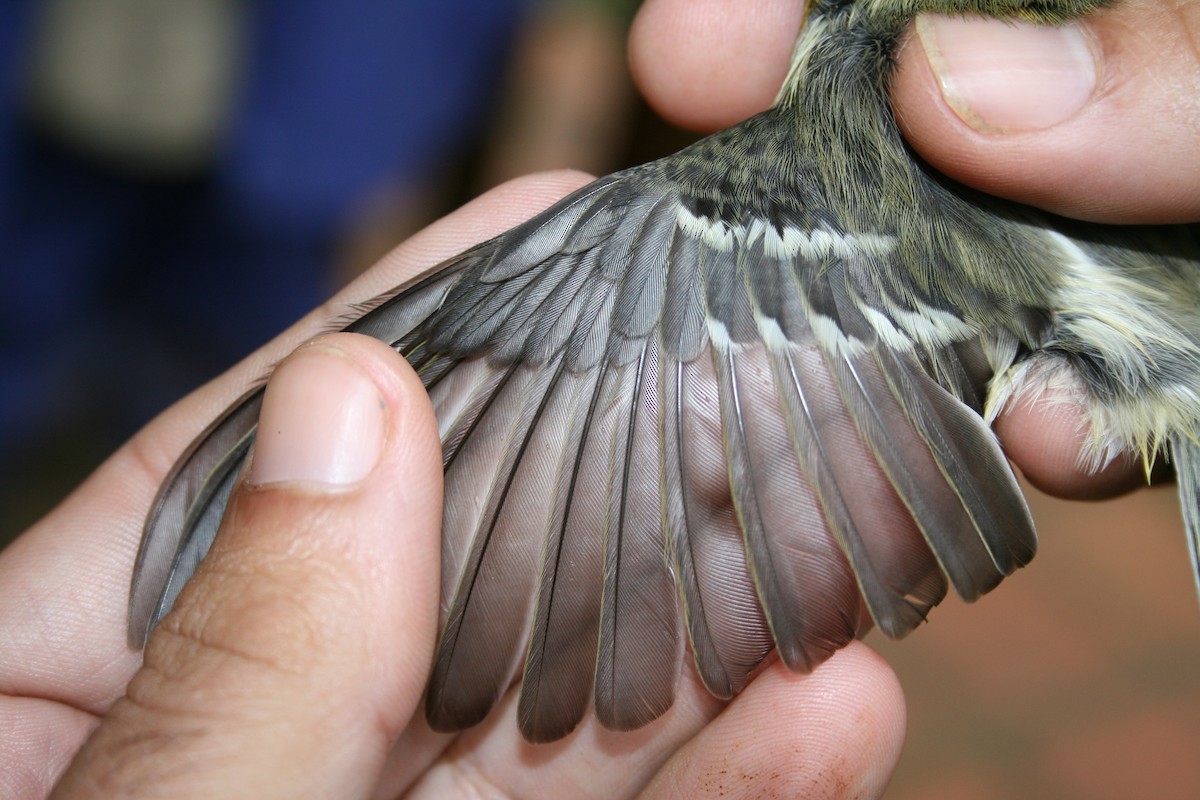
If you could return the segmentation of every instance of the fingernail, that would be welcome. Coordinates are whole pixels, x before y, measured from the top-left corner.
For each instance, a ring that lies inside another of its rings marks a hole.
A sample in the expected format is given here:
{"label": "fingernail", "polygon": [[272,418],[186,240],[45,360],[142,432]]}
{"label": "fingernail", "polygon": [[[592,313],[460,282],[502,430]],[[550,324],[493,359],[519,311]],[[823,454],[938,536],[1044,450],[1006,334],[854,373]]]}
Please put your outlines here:
{"label": "fingernail", "polygon": [[1098,70],[1091,39],[1080,24],[1070,23],[1059,26],[1038,25],[976,17],[953,17],[921,14],[916,21],[916,30],[934,74],[938,77],[944,99],[961,119],[973,128],[985,132],[1010,132],[1044,130],[1069,119],[1086,105],[1096,89]]}
{"label": "fingernail", "polygon": [[352,485],[367,477],[380,459],[387,428],[387,405],[372,379],[342,351],[320,343],[301,349],[280,365],[271,376],[264,396],[249,476],[250,483],[259,485],[283,482],[303,482],[333,486]]}

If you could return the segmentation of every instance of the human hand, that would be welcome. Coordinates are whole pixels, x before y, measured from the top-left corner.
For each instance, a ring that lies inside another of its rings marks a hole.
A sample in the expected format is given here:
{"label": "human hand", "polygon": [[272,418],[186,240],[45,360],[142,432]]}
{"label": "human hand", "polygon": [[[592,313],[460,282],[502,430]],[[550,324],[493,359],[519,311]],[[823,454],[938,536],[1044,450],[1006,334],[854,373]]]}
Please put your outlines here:
{"label": "human hand", "polygon": [[[1063,30],[977,19],[926,18],[910,28],[898,49],[892,104],[900,127],[915,150],[938,170],[975,188],[1067,216],[1110,223],[1168,223],[1200,220],[1200,63],[1193,43],[1200,34],[1200,5],[1127,0]],[[802,0],[646,0],[629,42],[632,68],[644,95],[668,119],[699,131],[724,127],[768,107],[783,80],[792,45],[805,13]],[[1118,459],[1097,475],[1084,468],[1080,454],[1089,436],[1082,412],[1071,403],[1028,403],[1017,400],[998,418],[995,428],[1010,456],[1030,482],[1053,495],[1078,499],[1112,496],[1144,483],[1144,469],[1132,458]]]}
{"label": "human hand", "polygon": [[458,736],[434,734],[425,726],[419,707],[437,622],[440,461],[430,408],[413,373],[396,353],[377,341],[343,333],[323,339],[288,358],[270,382],[255,457],[210,556],[140,655],[126,646],[125,617],[129,576],[144,516],[167,469],[190,440],[259,375],[347,308],[541,209],[586,180],[579,174],[554,174],[509,183],[417,235],[352,287],[226,374],[166,411],[106,462],[58,508],[0,555],[0,797],[43,798],[66,771],[54,797],[449,797],[462,795],[646,797],[761,796],[767,789],[807,797],[878,796],[895,762],[904,730],[903,700],[891,671],[867,647],[855,644],[805,678],[772,664],[727,708],[711,698],[694,677],[684,679],[673,710],[644,730],[626,734],[607,733],[589,718],[575,735],[555,745],[532,747],[519,738],[511,695],[489,721]]}

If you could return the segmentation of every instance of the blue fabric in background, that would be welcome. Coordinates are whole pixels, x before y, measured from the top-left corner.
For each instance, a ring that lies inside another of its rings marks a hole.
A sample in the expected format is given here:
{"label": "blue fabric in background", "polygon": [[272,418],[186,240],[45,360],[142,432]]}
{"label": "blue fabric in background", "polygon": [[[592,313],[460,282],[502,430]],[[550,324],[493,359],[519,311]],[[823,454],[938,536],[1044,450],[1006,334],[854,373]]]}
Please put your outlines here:
{"label": "blue fabric in background", "polygon": [[246,93],[220,177],[240,200],[255,204],[262,215],[318,221],[338,214],[382,174],[405,175],[420,172],[431,158],[460,142],[481,109],[485,109],[524,0],[355,0],[354,4],[320,0],[271,0],[256,4]]}
{"label": "blue fabric in background", "polygon": [[8,459],[54,420],[80,404],[111,408],[116,437],[124,437],[176,397],[235,362],[328,296],[331,247],[356,203],[375,187],[412,180],[456,153],[479,129],[527,0],[355,0],[260,0],[251,3],[246,65],[231,126],[212,168],[187,180],[149,181],[74,152],[27,125],[22,114],[22,69],[38,3],[12,0],[0,6],[0,459]]}

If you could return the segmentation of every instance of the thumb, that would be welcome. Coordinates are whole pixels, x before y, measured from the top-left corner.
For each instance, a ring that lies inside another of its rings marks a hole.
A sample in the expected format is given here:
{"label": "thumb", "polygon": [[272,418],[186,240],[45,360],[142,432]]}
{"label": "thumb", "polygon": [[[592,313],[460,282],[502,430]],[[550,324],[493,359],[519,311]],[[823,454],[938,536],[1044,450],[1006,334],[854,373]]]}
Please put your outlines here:
{"label": "thumb", "polygon": [[897,119],[913,147],[939,171],[982,190],[1068,216],[1111,223],[1183,222],[1200,220],[1200,57],[1194,43],[1200,35],[1200,4],[1131,0],[1059,28],[973,17],[920,16],[901,49],[892,93]]}
{"label": "thumb", "polygon": [[370,795],[391,743],[413,713],[424,689],[437,618],[441,467],[432,412],[414,372],[386,345],[361,336],[340,333],[302,347],[278,368],[268,383],[249,475],[235,493],[212,551],[149,641],[141,670],[74,760],[53,797],[227,797],[286,798]]}

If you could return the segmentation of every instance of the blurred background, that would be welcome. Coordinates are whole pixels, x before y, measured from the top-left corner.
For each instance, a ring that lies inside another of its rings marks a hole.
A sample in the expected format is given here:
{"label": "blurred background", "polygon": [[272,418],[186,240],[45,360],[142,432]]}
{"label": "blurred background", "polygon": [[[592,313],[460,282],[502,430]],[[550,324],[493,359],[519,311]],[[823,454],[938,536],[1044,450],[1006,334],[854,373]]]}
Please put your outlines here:
{"label": "blurred background", "polygon": [[[660,122],[635,96],[624,60],[625,32],[638,0],[355,0],[7,0],[0,5],[0,546],[37,519],[151,416],[259,346],[419,228],[504,179],[541,169],[571,167],[601,174],[670,152],[695,137]],[[951,599],[907,642],[870,639],[894,663],[909,698],[909,743],[887,797],[896,799],[1200,798],[1200,618],[1173,491],[1155,489],[1105,503],[1072,504],[1030,494],[1044,545],[1035,563],[969,609]]]}
{"label": "blurred background", "polygon": [[888,800],[1132,800],[1136,798],[1183,800],[1200,796],[1200,615],[1174,487],[1156,487],[1104,502],[1074,503],[1050,498],[1026,487],[1040,536],[1039,554],[1029,566],[1007,579],[997,590],[969,606],[952,597],[931,613],[929,623],[902,642],[890,642],[875,633],[867,638],[894,666],[909,702],[909,739],[887,796]]}
{"label": "blurred background", "polygon": [[306,0],[8,0],[0,5],[0,519],[0,536],[21,530],[154,414],[260,346],[416,230],[496,183],[533,170],[567,165],[602,173],[627,160],[637,113],[623,50],[633,0],[444,0],[425,2]]}

